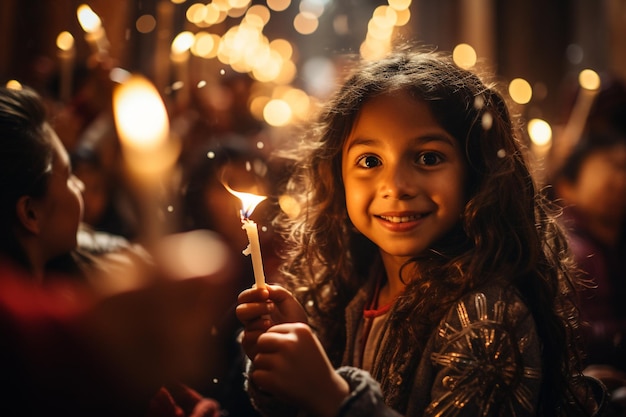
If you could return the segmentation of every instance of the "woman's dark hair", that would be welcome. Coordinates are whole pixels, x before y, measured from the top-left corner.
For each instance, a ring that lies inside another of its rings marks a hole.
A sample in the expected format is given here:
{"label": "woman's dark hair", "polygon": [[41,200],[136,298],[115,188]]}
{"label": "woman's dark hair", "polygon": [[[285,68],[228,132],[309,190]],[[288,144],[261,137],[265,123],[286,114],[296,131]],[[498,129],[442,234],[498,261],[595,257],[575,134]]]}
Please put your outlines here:
{"label": "woman's dark hair", "polygon": [[46,110],[40,96],[35,92],[28,88],[15,89],[0,87],[0,236],[0,251],[7,254],[18,260],[23,262],[23,257],[15,241],[13,229],[17,223],[16,210],[16,204],[20,197],[27,195],[35,197],[42,197],[46,191],[53,155],[53,146],[46,131],[47,125]]}
{"label": "woman's dark hair", "polygon": [[569,152],[555,174],[555,178],[562,178],[572,183],[577,181],[581,166],[588,156],[596,151],[605,150],[626,142],[626,83],[618,79],[608,78],[603,80],[602,87],[595,98],[588,115],[583,133],[576,143]]}
{"label": "woman's dark hair", "polygon": [[[344,310],[359,288],[365,283],[377,257],[378,249],[354,230],[347,215],[341,169],[342,148],[364,103],[380,95],[406,91],[417,100],[426,102],[435,118],[461,144],[467,163],[467,201],[461,224],[429,252],[419,257],[417,268],[405,267],[402,278],[408,284],[389,319],[390,340],[404,340],[399,349],[416,348],[422,352],[428,338],[447,310],[464,294],[495,280],[506,281],[522,295],[533,316],[543,343],[543,386],[540,412],[548,413],[565,406],[574,396],[569,394],[572,374],[579,370],[580,359],[574,345],[577,311],[569,296],[574,290],[566,242],[545,200],[537,191],[525,158],[526,147],[505,101],[493,82],[485,82],[473,72],[460,68],[445,54],[433,52],[415,52],[405,47],[378,61],[365,62],[353,72],[323,109],[317,122],[296,145],[295,170],[286,191],[301,205],[300,215],[290,217],[284,214],[276,219],[275,228],[284,227],[283,235],[289,247],[284,272],[311,314],[332,361],[338,365],[344,348],[345,332]],[[382,375],[375,375],[385,391],[396,390],[391,406],[401,411],[406,405],[408,384],[392,388],[385,375],[394,358],[382,355]],[[402,357],[402,352],[393,352],[394,357]]]}
{"label": "woman's dark hair", "polygon": [[607,130],[597,131],[587,131],[574,146],[561,167],[556,174],[556,178],[562,178],[574,184],[577,181],[582,165],[587,158],[595,152],[613,148],[617,146],[626,144],[626,132],[621,132],[615,129]]}

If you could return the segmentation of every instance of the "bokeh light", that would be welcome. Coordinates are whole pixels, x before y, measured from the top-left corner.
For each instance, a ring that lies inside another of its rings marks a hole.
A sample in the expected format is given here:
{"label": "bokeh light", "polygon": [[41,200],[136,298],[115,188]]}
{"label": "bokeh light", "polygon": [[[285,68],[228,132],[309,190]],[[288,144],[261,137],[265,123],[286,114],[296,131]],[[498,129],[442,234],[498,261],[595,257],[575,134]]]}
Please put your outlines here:
{"label": "bokeh light", "polygon": [[552,137],[552,130],[549,124],[544,120],[534,118],[536,119],[531,119],[528,123],[528,130],[529,136],[534,145],[541,146],[545,146],[551,143]]}
{"label": "bokeh light", "polygon": [[291,118],[292,114],[291,109],[287,103],[283,100],[277,99],[273,99],[268,102],[265,106],[263,110],[263,115],[264,119],[269,125],[274,126],[284,126],[288,124]]}
{"label": "bokeh light", "polygon": [[473,47],[466,43],[461,43],[456,46],[453,50],[453,54],[452,56],[454,61],[459,67],[463,68],[468,69],[472,67],[476,64],[477,60],[477,55]]}
{"label": "bokeh light", "polygon": [[56,44],[59,49],[63,51],[67,51],[71,50],[74,46],[74,38],[71,33],[67,31],[64,31],[58,34],[56,41]]}
{"label": "bokeh light", "polygon": [[519,104],[526,104],[531,101],[532,95],[532,88],[529,82],[524,79],[520,78],[514,78],[509,84],[508,90],[509,94],[513,101]]}
{"label": "bokeh light", "polygon": [[156,25],[156,19],[151,14],[146,14],[139,17],[136,21],[135,26],[138,32],[146,34],[151,32],[155,29]]}
{"label": "bokeh light", "polygon": [[587,90],[598,90],[601,85],[601,81],[599,75],[594,71],[590,69],[583,69],[579,74],[578,80],[581,87]]}

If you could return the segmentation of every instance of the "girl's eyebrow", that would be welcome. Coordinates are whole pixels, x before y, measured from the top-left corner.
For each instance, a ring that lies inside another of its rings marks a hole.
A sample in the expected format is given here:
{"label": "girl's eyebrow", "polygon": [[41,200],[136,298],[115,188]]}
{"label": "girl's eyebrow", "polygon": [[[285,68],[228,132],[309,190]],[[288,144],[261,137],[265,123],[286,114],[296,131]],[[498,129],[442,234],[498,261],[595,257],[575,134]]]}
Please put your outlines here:
{"label": "girl's eyebrow", "polygon": [[360,138],[360,137],[355,139],[348,142],[348,146],[345,151],[349,151],[353,147],[362,145],[363,146],[372,146],[381,144],[383,142],[380,140],[368,138]]}
{"label": "girl's eyebrow", "polygon": [[[448,145],[454,147],[456,146],[456,141],[450,136],[446,134],[442,133],[432,133],[417,137],[412,140],[415,145],[422,145],[433,142],[440,142]],[[349,151],[352,148],[358,146],[373,146],[380,145],[385,142],[383,140],[364,137],[358,137],[353,140],[348,142],[348,146],[345,151]]]}

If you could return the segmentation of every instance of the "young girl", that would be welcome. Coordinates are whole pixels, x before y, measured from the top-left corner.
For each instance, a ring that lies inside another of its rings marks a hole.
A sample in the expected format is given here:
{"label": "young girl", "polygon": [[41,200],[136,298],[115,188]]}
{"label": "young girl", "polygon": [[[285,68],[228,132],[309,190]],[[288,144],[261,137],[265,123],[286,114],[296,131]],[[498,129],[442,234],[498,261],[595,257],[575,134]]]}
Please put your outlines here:
{"label": "young girl", "polygon": [[299,411],[311,416],[486,416],[587,415],[594,410],[580,373],[576,334],[577,316],[571,297],[574,289],[563,237],[536,190],[523,154],[519,133],[502,96],[472,72],[459,68],[444,54],[400,50],[381,60],[364,63],[337,92],[306,139],[297,144],[299,159],[287,188],[302,207],[299,213],[278,218],[291,248],[284,268],[288,290],[274,284],[241,292],[237,313],[245,328],[242,344],[251,362],[248,389],[257,407],[269,416],[288,415]]}

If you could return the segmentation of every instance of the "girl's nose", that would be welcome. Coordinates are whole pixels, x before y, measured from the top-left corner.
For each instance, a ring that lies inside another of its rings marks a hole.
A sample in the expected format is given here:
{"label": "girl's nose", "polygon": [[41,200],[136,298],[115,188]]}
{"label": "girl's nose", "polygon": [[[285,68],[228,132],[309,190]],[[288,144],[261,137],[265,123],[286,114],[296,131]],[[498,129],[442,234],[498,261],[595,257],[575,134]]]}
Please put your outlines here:
{"label": "girl's nose", "polygon": [[388,165],[381,181],[381,191],[384,198],[401,200],[413,198],[416,195],[418,187],[415,179],[416,174],[414,170],[408,167],[406,163],[397,163],[399,164]]}

